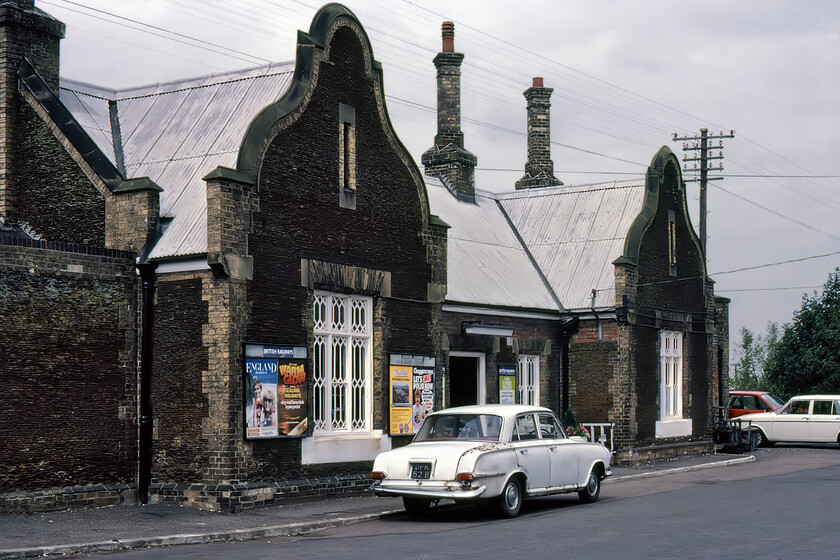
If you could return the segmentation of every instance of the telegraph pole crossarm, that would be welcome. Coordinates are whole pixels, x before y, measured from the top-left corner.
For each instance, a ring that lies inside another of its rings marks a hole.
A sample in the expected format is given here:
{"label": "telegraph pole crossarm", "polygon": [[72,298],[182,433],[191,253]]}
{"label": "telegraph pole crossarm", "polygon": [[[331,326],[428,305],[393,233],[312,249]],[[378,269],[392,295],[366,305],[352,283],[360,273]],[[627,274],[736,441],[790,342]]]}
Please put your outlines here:
{"label": "telegraph pole crossarm", "polygon": [[[684,172],[692,171],[696,174],[699,170],[699,175],[689,179],[683,178],[684,182],[700,182],[700,238],[702,250],[705,258],[707,241],[706,227],[707,215],[707,182],[711,180],[720,180],[724,177],[708,177],[708,171],[723,171],[723,165],[721,161],[715,166],[710,167],[710,162],[716,160],[723,160],[723,139],[734,138],[735,133],[733,129],[727,134],[723,132],[716,134],[709,135],[707,128],[701,128],[699,135],[681,137],[674,133],[672,140],[683,142],[683,152],[695,151],[700,152],[694,157],[683,156],[684,162],[695,162],[692,170],[684,163]],[[717,146],[709,142],[714,140],[718,140]],[[700,162],[699,169],[696,162]],[[715,156],[714,150],[718,150]]]}

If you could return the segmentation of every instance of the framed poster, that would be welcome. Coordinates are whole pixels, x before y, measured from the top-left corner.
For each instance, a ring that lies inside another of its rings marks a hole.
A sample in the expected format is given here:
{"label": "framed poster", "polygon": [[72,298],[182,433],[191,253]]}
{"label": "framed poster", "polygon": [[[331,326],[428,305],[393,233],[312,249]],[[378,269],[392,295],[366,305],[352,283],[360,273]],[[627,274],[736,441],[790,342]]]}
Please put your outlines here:
{"label": "framed poster", "polygon": [[516,398],[516,372],[514,367],[499,367],[499,404],[515,404]]}
{"label": "framed poster", "polygon": [[409,366],[397,366],[391,365],[390,370],[390,433],[403,435],[411,433],[412,395],[412,376],[413,368]]}
{"label": "framed poster", "polygon": [[413,382],[412,393],[413,398],[412,415],[412,433],[417,433],[426,417],[434,410],[434,369],[414,367],[412,377]]}
{"label": "framed poster", "polygon": [[434,411],[435,391],[435,362],[434,357],[426,356],[402,355],[392,354],[390,358],[390,415],[389,430],[392,435],[411,435],[417,432],[428,415]]}
{"label": "framed poster", "polygon": [[308,424],[307,379],[306,347],[279,346],[247,344],[245,351],[245,369],[244,386],[245,392],[244,421],[246,439],[255,439],[285,437],[302,437],[306,435]]}

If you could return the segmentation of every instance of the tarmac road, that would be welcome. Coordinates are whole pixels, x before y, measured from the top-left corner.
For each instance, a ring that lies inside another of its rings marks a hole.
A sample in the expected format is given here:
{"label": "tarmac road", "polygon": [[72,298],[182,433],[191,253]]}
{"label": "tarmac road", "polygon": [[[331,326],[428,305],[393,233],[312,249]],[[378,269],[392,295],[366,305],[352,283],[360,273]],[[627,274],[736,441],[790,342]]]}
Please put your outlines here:
{"label": "tarmac road", "polygon": [[[208,512],[165,504],[141,506],[121,506],[112,508],[43,514],[0,516],[0,558],[10,558],[176,545],[249,540],[285,540],[290,536],[322,531],[317,535],[329,536],[336,528],[365,521],[384,519],[404,519],[400,500],[362,496],[307,501],[274,506],[233,515]],[[661,492],[681,483],[679,477],[701,470],[710,478],[723,467],[733,480],[755,478],[757,468],[770,475],[790,473],[827,465],[840,465],[840,449],[834,446],[830,448],[808,447],[780,447],[758,451],[751,455],[719,455],[687,458],[639,467],[615,467],[613,478],[602,487],[601,502],[607,502],[621,495],[627,497]],[[552,499],[534,500],[534,507],[540,507],[538,503]],[[619,484],[627,481],[638,481],[631,485]],[[363,532],[377,524],[366,524]],[[420,527],[408,524],[415,532]]]}

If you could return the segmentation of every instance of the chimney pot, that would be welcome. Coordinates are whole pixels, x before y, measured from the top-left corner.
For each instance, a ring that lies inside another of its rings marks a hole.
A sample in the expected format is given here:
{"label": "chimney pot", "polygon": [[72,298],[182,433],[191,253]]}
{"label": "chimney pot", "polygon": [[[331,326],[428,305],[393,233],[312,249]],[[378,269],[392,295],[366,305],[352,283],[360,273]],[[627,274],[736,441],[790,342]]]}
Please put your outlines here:
{"label": "chimney pot", "polygon": [[533,80],[533,87],[544,87],[544,82],[543,77],[534,77]]}
{"label": "chimney pot", "polygon": [[446,21],[442,23],[442,52],[454,52],[454,23],[451,21]]}

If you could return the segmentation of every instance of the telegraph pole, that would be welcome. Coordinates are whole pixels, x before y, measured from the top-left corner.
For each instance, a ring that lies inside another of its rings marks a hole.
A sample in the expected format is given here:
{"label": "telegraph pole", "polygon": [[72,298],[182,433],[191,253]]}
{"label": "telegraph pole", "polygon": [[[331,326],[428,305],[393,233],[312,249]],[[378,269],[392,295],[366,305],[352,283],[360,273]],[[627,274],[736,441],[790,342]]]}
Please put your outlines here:
{"label": "telegraph pole", "polygon": [[[720,180],[724,177],[708,177],[708,171],[723,171],[723,139],[734,138],[734,129],[728,134],[722,133],[709,135],[707,128],[700,128],[700,135],[678,137],[677,133],[673,134],[673,141],[682,141],[684,152],[695,152],[683,156],[684,166],[684,173],[693,172],[695,176],[689,179],[683,178],[685,182],[700,182],[700,237],[701,245],[705,259],[707,239],[706,227],[707,215],[707,182],[711,180]],[[687,162],[695,162],[690,170]],[[713,163],[709,164],[718,159],[717,166]],[[714,140],[718,141],[716,146]]]}

